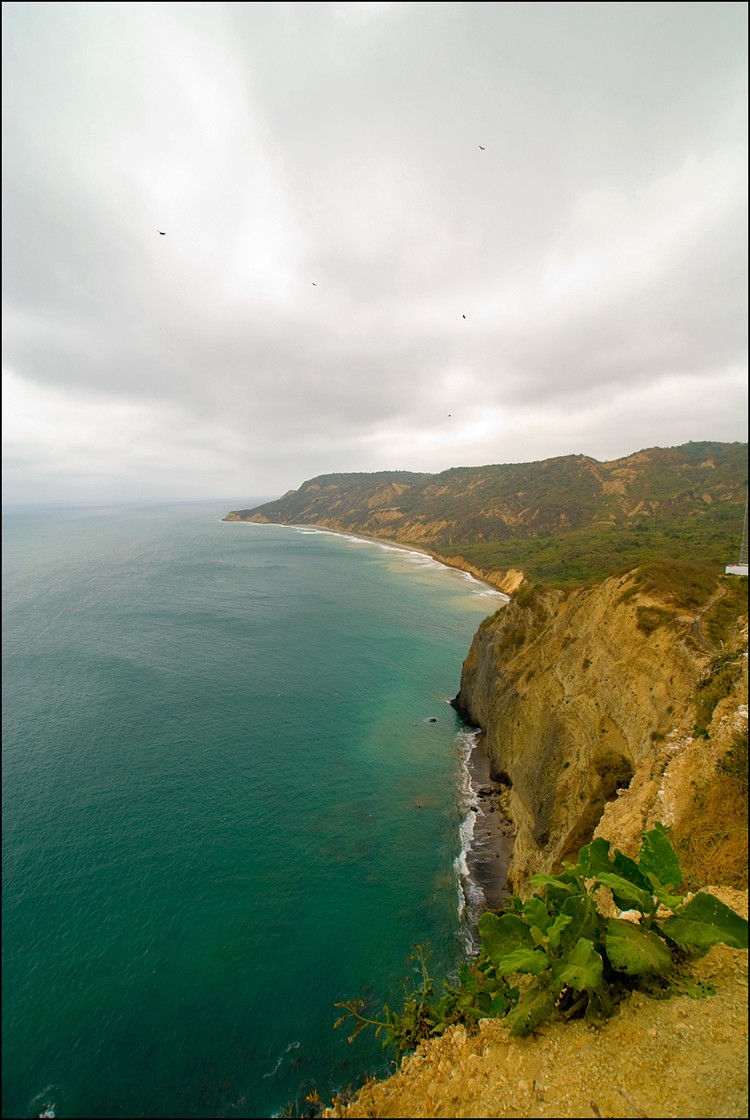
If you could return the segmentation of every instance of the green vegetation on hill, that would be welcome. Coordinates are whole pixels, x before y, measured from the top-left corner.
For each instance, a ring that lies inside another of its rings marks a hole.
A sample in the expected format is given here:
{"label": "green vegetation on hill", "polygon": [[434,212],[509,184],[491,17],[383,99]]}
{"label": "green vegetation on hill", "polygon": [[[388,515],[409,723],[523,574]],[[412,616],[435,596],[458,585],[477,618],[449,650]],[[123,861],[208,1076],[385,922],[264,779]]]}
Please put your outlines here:
{"label": "green vegetation on hill", "polygon": [[232,520],[262,520],[287,524],[318,524],[367,536],[385,538],[428,550],[449,560],[461,558],[484,572],[522,569],[528,579],[569,586],[596,581],[660,556],[710,567],[715,574],[737,558],[747,490],[747,445],[700,442],[673,448],[652,448],[606,464],[582,455],[566,456],[532,463],[453,468],[436,475],[405,472],[323,475],[308,481],[276,501],[227,515]]}
{"label": "green vegetation on hill", "polygon": [[575,530],[541,533],[534,537],[516,537],[503,540],[466,544],[459,548],[443,547],[439,550],[448,559],[461,555],[471,563],[485,571],[519,568],[530,578],[549,584],[564,586],[595,583],[617,572],[628,570],[644,561],[666,556],[679,561],[710,566],[714,572],[733,562],[737,551],[742,512],[740,502],[727,502],[726,506],[684,516],[681,512],[660,516],[642,517],[633,523],[616,522],[606,527],[590,526]]}

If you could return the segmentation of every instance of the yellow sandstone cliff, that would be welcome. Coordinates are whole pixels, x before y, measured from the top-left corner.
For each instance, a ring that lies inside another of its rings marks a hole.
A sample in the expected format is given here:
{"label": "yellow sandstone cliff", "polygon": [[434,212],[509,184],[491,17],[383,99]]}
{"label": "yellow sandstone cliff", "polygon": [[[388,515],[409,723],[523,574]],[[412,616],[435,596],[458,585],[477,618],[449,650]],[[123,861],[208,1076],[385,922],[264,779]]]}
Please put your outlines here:
{"label": "yellow sandstone cliff", "polygon": [[[747,615],[737,612],[737,586],[724,578],[697,604],[684,605],[680,589],[636,571],[572,593],[526,591],[480,627],[464,665],[457,705],[467,719],[484,729],[484,746],[490,758],[493,776],[506,785],[505,805],[517,831],[510,873],[510,887],[522,892],[529,874],[555,869],[595,835],[604,835],[628,854],[635,854],[642,831],[658,820],[674,828],[678,839],[694,831],[707,810],[697,795],[700,787],[718,781],[716,766],[730,748],[735,734],[747,726]],[[746,822],[736,822],[739,843],[746,842]],[[708,712],[705,707],[715,696],[717,705]],[[676,568],[669,578],[679,578],[682,569]]]}

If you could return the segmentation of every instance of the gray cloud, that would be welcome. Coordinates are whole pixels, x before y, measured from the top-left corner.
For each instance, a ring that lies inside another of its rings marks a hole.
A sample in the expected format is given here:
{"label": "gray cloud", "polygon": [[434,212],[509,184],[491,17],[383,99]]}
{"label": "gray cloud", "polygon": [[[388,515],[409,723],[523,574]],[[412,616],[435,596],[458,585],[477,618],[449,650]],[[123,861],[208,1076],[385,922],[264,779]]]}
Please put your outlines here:
{"label": "gray cloud", "polygon": [[525,460],[576,451],[610,459],[648,445],[696,439],[746,439],[746,6],[737,3],[649,4],[44,4],[4,4],[4,427],[6,499],[24,500],[274,494],[324,470],[441,469],[460,463]]}

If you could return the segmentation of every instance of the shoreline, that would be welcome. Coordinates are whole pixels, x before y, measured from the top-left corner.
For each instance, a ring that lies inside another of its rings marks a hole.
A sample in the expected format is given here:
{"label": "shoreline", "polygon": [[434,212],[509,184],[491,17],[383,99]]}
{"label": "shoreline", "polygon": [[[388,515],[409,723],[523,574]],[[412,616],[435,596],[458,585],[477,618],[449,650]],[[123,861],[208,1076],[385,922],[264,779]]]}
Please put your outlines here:
{"label": "shoreline", "polygon": [[460,572],[468,579],[477,583],[486,588],[488,592],[503,599],[506,603],[510,601],[511,596],[488,578],[486,574],[476,575],[474,570],[468,570],[466,563],[458,563],[436,552],[387,538],[366,536],[349,530],[335,529],[321,523],[295,523],[264,521],[253,521],[236,518],[229,518],[225,516],[221,520],[226,522],[259,525],[268,525],[327,533],[380,546],[387,549],[391,549],[426,557],[440,566]]}
{"label": "shoreline", "polygon": [[[479,949],[477,923],[482,911],[499,908],[508,896],[507,880],[515,839],[515,830],[502,805],[503,786],[491,777],[490,760],[483,747],[484,733],[480,730],[464,723],[464,729],[456,734],[469,746],[463,761],[468,788],[463,791],[464,809],[468,812],[460,827],[461,851],[455,863],[462,903],[459,908],[462,923],[466,928],[467,947],[471,952]],[[509,595],[487,581],[433,553],[383,538],[368,537],[322,525],[293,524],[287,527],[336,535],[389,549],[426,557],[441,567],[460,572],[467,579],[484,587],[489,595],[499,598],[506,604],[511,600]]]}
{"label": "shoreline", "polygon": [[505,814],[502,802],[503,786],[491,777],[489,759],[483,747],[483,734],[480,729],[467,729],[458,736],[464,741],[462,810],[466,813],[460,828],[462,851],[456,862],[463,904],[462,919],[467,935],[467,946],[473,953],[479,949],[477,922],[484,910],[499,909],[509,894],[507,877],[515,839],[515,832],[512,822]]}
{"label": "shoreline", "polygon": [[[465,814],[460,825],[461,850],[455,862],[461,903],[459,909],[467,940],[467,948],[478,950],[477,920],[484,910],[498,908],[509,893],[507,889],[507,876],[514,846],[515,832],[512,822],[505,814],[502,803],[503,786],[491,777],[489,759],[482,744],[483,734],[480,729],[466,725],[456,735],[465,744],[462,761],[463,789],[459,789],[460,807]],[[325,533],[429,559],[440,567],[459,572],[469,581],[479,584],[488,595],[508,603],[511,597],[495,585],[437,554],[392,540],[366,536],[316,523],[248,522],[244,524],[280,526],[310,533]]]}
{"label": "shoreline", "polygon": [[506,817],[502,802],[503,787],[490,777],[490,763],[482,744],[480,735],[468,762],[476,785],[479,804],[471,854],[467,859],[484,893],[486,908],[495,909],[509,893],[507,889],[507,875],[514,846],[515,834],[512,822]]}

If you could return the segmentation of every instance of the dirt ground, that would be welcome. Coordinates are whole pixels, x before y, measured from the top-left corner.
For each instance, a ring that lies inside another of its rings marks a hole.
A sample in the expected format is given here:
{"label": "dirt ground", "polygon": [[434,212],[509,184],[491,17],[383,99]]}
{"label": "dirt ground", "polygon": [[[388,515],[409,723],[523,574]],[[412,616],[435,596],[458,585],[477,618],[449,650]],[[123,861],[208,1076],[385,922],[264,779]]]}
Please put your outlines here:
{"label": "dirt ground", "polygon": [[[715,985],[717,996],[699,1000],[683,996],[656,1001],[636,992],[622,1003],[614,1016],[598,1029],[581,1022],[544,1024],[529,1038],[511,1039],[499,1020],[482,1020],[479,1034],[470,1038],[461,1026],[420,1047],[388,1081],[370,1083],[347,1108],[340,1104],[323,1112],[328,1117],[660,1117],[748,1117],[748,953],[719,945],[691,964],[689,975]],[[747,893],[718,888],[712,892],[747,918]]]}

